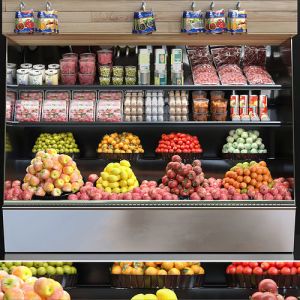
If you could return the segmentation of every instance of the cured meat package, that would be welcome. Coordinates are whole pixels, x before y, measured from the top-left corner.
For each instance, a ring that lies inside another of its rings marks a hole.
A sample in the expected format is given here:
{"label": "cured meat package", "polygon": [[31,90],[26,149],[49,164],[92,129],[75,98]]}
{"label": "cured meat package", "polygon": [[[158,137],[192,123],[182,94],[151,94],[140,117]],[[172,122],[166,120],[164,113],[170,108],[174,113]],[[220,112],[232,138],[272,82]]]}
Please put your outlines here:
{"label": "cured meat package", "polygon": [[250,85],[263,85],[274,84],[274,82],[271,76],[266,70],[264,67],[260,66],[246,66],[243,71],[244,71],[245,74]]}

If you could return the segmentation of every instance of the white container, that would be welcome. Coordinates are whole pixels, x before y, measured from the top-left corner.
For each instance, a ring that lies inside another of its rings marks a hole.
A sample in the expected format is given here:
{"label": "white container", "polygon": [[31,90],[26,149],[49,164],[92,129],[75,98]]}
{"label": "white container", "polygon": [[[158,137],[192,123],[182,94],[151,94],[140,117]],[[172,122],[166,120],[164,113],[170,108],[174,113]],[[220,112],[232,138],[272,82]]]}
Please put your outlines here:
{"label": "white container", "polygon": [[45,81],[45,65],[41,64],[35,64],[37,65],[33,65],[33,70],[37,70],[41,71],[42,75],[42,80]]}
{"label": "white container", "polygon": [[32,85],[42,85],[43,83],[42,72],[38,70],[30,70],[29,73],[29,84]]}
{"label": "white container", "polygon": [[11,69],[7,69],[6,72],[6,84],[13,84],[13,73]]}
{"label": "white container", "polygon": [[18,69],[17,72],[17,84],[20,85],[28,85],[29,83],[29,70],[27,69]]}
{"label": "white container", "polygon": [[28,70],[32,69],[33,65],[30,63],[24,63],[20,65],[20,68],[23,69],[30,69]]}
{"label": "white container", "polygon": [[45,84],[48,85],[58,85],[58,80],[59,82],[58,78],[59,79],[57,70],[53,69],[49,69],[45,71]]}
{"label": "white container", "polygon": [[7,63],[7,71],[10,70],[11,70],[12,74],[13,82],[16,78],[16,64],[14,63]]}
{"label": "white container", "polygon": [[60,78],[60,65],[58,64],[49,64],[48,66],[48,70],[56,70],[58,75],[58,78]]}

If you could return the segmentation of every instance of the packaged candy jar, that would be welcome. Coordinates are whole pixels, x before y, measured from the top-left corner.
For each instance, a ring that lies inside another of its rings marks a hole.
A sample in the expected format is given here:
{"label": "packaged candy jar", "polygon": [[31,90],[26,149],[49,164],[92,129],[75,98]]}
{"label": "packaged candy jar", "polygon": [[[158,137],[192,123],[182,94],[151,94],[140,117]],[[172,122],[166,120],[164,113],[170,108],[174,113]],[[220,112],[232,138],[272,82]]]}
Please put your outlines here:
{"label": "packaged candy jar", "polygon": [[65,100],[46,100],[43,102],[42,113],[42,120],[48,122],[64,122],[68,121],[67,101]]}
{"label": "packaged candy jar", "polygon": [[133,30],[132,32],[136,34],[148,34],[156,31],[156,28],[154,15],[152,11],[146,11],[145,1],[144,3],[143,1],[142,7],[142,11],[134,12],[134,23]]}
{"label": "packaged candy jar", "polygon": [[15,114],[15,121],[24,122],[39,122],[40,120],[40,111],[41,105],[40,107],[40,102],[36,100],[18,100],[16,101]]}
{"label": "packaged candy jar", "polygon": [[112,65],[113,54],[112,50],[98,50],[97,52],[97,56],[98,62],[100,65]]}
{"label": "packaged candy jar", "polygon": [[247,31],[247,14],[245,10],[240,10],[240,2],[238,2],[236,9],[231,9],[228,11],[227,26],[228,31],[232,33],[246,33]]}
{"label": "packaged candy jar", "polygon": [[207,11],[205,17],[205,26],[206,32],[211,33],[222,33],[226,31],[225,13],[224,9],[217,10],[213,10],[214,6],[213,2],[212,1],[211,10]]}
{"label": "packaged candy jar", "polygon": [[94,101],[86,100],[72,100],[70,104],[69,113],[69,121],[78,122],[94,122],[95,118],[95,103]]}
{"label": "packaged candy jar", "polygon": [[36,31],[40,33],[48,34],[59,33],[58,24],[58,15],[56,10],[51,10],[51,6],[49,2],[47,2],[45,11],[39,11],[37,14],[37,23],[36,21],[37,26]]}
{"label": "packaged candy jar", "polygon": [[15,18],[15,27],[14,32],[17,33],[33,33],[34,31],[35,22],[34,19],[34,12],[32,9],[28,10],[24,10],[25,5],[23,4],[25,3],[21,2],[19,11],[16,11]]}
{"label": "packaged candy jar", "polygon": [[58,71],[54,69],[49,69],[45,71],[45,84],[48,85],[58,85]]}
{"label": "packaged candy jar", "polygon": [[182,17],[182,27],[181,32],[188,33],[190,34],[195,33],[204,32],[204,20],[203,15],[201,11],[195,11],[196,6],[194,1],[192,4],[192,11],[184,11]]}
{"label": "packaged candy jar", "polygon": [[96,61],[96,55],[94,53],[90,53],[91,52],[87,53],[81,53],[80,55],[80,59],[87,59],[91,60]]}

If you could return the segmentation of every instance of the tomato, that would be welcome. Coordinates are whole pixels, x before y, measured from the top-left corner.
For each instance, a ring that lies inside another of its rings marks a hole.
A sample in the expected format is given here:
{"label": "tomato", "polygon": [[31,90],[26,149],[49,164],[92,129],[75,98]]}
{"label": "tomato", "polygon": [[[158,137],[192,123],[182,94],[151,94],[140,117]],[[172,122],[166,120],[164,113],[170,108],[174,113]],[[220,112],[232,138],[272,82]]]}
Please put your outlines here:
{"label": "tomato", "polygon": [[275,262],[269,262],[270,267],[274,267],[275,266]]}
{"label": "tomato", "polygon": [[243,269],[244,269],[242,265],[238,265],[240,266],[237,266],[236,271],[237,274],[242,274],[243,273]]}
{"label": "tomato", "polygon": [[295,262],[293,264],[295,268],[296,266],[296,268],[300,267],[300,261]]}
{"label": "tomato", "polygon": [[300,267],[297,268],[297,273],[300,274]]}
{"label": "tomato", "polygon": [[297,268],[296,267],[292,267],[291,270],[291,275],[293,275],[297,274]]}
{"label": "tomato", "polygon": [[249,262],[242,262],[242,264],[241,262],[242,266],[246,267],[247,266],[249,265]]}
{"label": "tomato", "polygon": [[285,262],[285,266],[289,267],[289,268],[293,267],[293,262]]}
{"label": "tomato", "polygon": [[263,273],[263,269],[260,267],[258,266],[253,269],[253,274],[258,275],[262,275]]}
{"label": "tomato", "polygon": [[229,265],[226,269],[226,274],[235,274],[236,272],[236,267],[233,265]]}
{"label": "tomato", "polygon": [[252,273],[252,268],[248,266],[245,266],[243,270],[243,274],[247,275],[251,275]]}
{"label": "tomato", "polygon": [[275,267],[270,267],[268,270],[268,274],[271,275],[278,275],[279,273],[278,269]]}
{"label": "tomato", "polygon": [[275,264],[276,268],[281,269],[285,266],[285,262],[276,262]]}
{"label": "tomato", "polygon": [[258,263],[256,262],[249,262],[249,266],[254,269],[256,267],[258,267]]}
{"label": "tomato", "polygon": [[270,264],[268,262],[265,262],[261,263],[261,268],[264,270],[268,270],[270,268]]}
{"label": "tomato", "polygon": [[281,274],[284,275],[290,275],[291,273],[291,269],[288,267],[283,267],[280,271]]}

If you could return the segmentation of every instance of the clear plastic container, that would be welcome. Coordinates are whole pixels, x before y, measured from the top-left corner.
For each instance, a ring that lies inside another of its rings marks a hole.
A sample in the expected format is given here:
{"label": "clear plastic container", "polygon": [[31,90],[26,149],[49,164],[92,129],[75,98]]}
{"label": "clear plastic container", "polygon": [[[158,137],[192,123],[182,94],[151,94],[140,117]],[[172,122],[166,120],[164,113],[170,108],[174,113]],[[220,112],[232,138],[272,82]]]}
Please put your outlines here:
{"label": "clear plastic container", "polygon": [[44,93],[40,91],[20,91],[19,95],[19,99],[22,100],[39,100],[37,101],[42,102],[44,98]]}
{"label": "clear plastic container", "polygon": [[197,114],[199,113],[204,114],[208,114],[209,100],[207,99],[196,99],[198,100],[193,100],[193,112]]}
{"label": "clear plastic container", "polygon": [[112,71],[114,77],[123,77],[124,75],[124,67],[122,66],[113,66]]}
{"label": "clear plastic container", "polygon": [[45,99],[48,100],[65,100],[69,101],[71,99],[71,95],[70,91],[46,91],[45,94]]}
{"label": "clear plastic container", "polygon": [[96,54],[92,53],[81,53],[80,55],[80,59],[87,59],[91,60],[96,61]]}
{"label": "clear plastic container", "polygon": [[112,77],[112,84],[115,85],[122,85],[123,83],[123,77]]}
{"label": "clear plastic container", "polygon": [[41,109],[41,105],[40,101],[36,100],[18,100],[16,101],[15,110],[15,121],[22,122],[38,122],[40,121]]}
{"label": "clear plastic container", "polygon": [[95,80],[95,76],[94,73],[90,74],[86,74],[78,73],[79,81],[80,85],[91,85],[93,84]]}
{"label": "clear plastic container", "polygon": [[121,106],[122,108],[121,101],[113,100],[98,100],[97,104],[96,115],[96,121],[105,122],[121,122],[122,120],[122,113]]}
{"label": "clear plastic container", "polygon": [[203,99],[207,99],[207,92],[205,91],[193,91],[192,94],[192,99],[194,100]]}
{"label": "clear plastic container", "polygon": [[211,100],[211,108],[210,106],[211,113],[219,113],[217,114],[223,113],[227,114],[228,99],[220,99],[218,100]]}
{"label": "clear plastic container", "polygon": [[95,120],[95,103],[94,101],[86,100],[73,100],[70,102],[69,115],[69,121],[78,122],[94,122]]}
{"label": "clear plastic container", "polygon": [[136,77],[137,71],[137,70],[136,66],[127,66],[126,65],[125,70],[126,77]]}
{"label": "clear plastic container", "polygon": [[208,119],[208,113],[195,113],[194,111],[193,117],[194,121],[207,121]]}
{"label": "clear plastic container", "polygon": [[109,66],[99,66],[99,72],[100,76],[105,77],[110,77],[111,73],[111,67]]}
{"label": "clear plastic container", "polygon": [[73,91],[73,100],[87,100],[96,101],[97,97],[97,92],[95,91]]}
{"label": "clear plastic container", "polygon": [[212,116],[212,121],[226,121],[227,117],[227,113],[213,113]]}
{"label": "clear plastic container", "polygon": [[42,111],[42,120],[48,122],[67,122],[68,120],[68,102],[65,100],[46,100],[43,102]]}
{"label": "clear plastic container", "polygon": [[111,80],[110,77],[104,77],[100,76],[99,79],[99,81],[100,85],[105,86],[109,85]]}
{"label": "clear plastic container", "polygon": [[220,100],[224,99],[225,96],[225,92],[223,91],[211,91],[210,94],[211,100]]}
{"label": "clear plastic container", "polygon": [[85,74],[95,74],[96,70],[96,66],[94,61],[87,58],[84,58],[79,60],[79,67],[80,73]]}
{"label": "clear plastic container", "polygon": [[112,64],[113,54],[112,50],[98,50],[97,53],[98,63],[102,65],[110,65]]}
{"label": "clear plastic container", "polygon": [[136,83],[136,77],[125,77],[125,84],[128,85],[135,85]]}
{"label": "clear plastic container", "polygon": [[76,73],[70,74],[63,74],[62,72],[61,77],[61,81],[63,85],[75,85],[76,83],[77,76]]}
{"label": "clear plastic container", "polygon": [[61,73],[64,74],[73,74],[77,72],[77,61],[73,59],[61,59],[60,61],[60,65]]}

